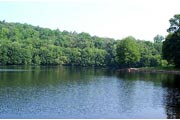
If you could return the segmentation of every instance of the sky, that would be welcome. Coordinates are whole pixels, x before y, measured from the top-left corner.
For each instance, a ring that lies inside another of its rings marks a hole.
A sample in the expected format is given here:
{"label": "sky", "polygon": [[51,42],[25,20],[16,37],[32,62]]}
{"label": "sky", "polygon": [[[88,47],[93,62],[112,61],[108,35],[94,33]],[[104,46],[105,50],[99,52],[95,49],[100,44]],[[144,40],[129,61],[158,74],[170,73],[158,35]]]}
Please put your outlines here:
{"label": "sky", "polygon": [[165,36],[169,33],[166,32],[170,25],[168,20],[176,14],[180,14],[180,0],[0,0],[0,21],[4,20],[7,22],[12,22],[27,23],[33,25],[47,28],[63,30],[80,32],[84,32],[101,37],[108,37],[118,39],[124,38],[128,36],[132,36],[137,39],[154,41],[152,40],[157,34]]}

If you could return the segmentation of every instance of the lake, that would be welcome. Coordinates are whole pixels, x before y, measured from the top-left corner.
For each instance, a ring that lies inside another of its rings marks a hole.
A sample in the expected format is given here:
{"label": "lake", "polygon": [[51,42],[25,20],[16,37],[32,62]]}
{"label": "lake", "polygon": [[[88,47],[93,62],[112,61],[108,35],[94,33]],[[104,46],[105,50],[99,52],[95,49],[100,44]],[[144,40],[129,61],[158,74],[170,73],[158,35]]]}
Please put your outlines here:
{"label": "lake", "polygon": [[22,66],[0,66],[0,118],[51,118],[49,119],[58,118],[105,118],[143,118],[180,118],[180,76],[171,74],[133,73],[120,73],[110,70],[101,68],[71,67],[58,67],[48,66],[44,67]]}

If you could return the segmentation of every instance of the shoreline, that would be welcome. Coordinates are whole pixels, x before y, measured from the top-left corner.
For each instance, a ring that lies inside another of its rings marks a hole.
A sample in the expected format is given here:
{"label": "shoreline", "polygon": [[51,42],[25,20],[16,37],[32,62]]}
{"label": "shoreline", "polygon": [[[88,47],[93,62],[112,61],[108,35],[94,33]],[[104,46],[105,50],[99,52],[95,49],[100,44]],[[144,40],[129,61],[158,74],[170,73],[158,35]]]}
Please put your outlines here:
{"label": "shoreline", "polygon": [[154,69],[140,68],[127,68],[123,69],[118,69],[117,72],[126,72],[133,73],[137,72],[148,73],[161,73],[174,74],[179,74],[180,76],[180,71],[176,70],[158,70]]}

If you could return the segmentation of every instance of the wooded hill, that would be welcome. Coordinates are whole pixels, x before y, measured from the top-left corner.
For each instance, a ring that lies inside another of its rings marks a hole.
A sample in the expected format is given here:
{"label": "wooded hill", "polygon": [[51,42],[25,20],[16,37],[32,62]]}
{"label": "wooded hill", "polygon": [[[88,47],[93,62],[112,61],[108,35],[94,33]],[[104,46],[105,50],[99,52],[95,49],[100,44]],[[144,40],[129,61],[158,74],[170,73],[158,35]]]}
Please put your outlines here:
{"label": "wooded hill", "polygon": [[[28,65],[26,64],[33,65],[67,65],[90,66],[119,66],[123,67],[130,66],[141,67],[148,66],[160,66],[165,63],[161,58],[161,54],[162,44],[161,39],[159,42],[159,36],[156,36],[154,43],[149,41],[139,40],[134,39],[136,38],[130,37],[125,38],[122,40],[117,40],[110,38],[104,38],[96,36],[91,36],[90,34],[82,32],[82,33],[63,31],[58,30],[60,29],[52,30],[47,28],[43,28],[38,26],[34,26],[26,24],[16,23],[9,23],[4,21],[0,21],[0,64],[3,65]],[[122,54],[126,54],[126,59],[119,57],[123,55]],[[120,45],[122,41],[126,41],[124,45]],[[134,49],[136,49],[136,54],[133,53]],[[130,59],[134,57],[134,56],[138,59]],[[124,48],[120,50],[119,47]],[[134,42],[128,42],[132,40]],[[119,52],[122,52],[120,55]]]}

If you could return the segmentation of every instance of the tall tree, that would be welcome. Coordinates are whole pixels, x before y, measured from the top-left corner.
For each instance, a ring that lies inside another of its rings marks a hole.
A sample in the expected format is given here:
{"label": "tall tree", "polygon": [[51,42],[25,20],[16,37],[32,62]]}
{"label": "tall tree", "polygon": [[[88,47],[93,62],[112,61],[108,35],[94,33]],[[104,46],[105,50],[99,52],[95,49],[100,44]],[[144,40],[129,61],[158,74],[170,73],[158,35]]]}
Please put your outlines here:
{"label": "tall tree", "polygon": [[162,42],[164,39],[164,37],[160,35],[156,35],[154,38],[154,46],[157,51],[161,54],[162,54]]}
{"label": "tall tree", "polygon": [[130,67],[134,66],[134,64],[140,60],[140,53],[138,47],[138,46],[135,39],[132,37],[128,37],[124,39],[119,41],[117,45],[117,50],[116,48],[117,53],[118,61],[120,64],[124,64],[126,66]]}
{"label": "tall tree", "polygon": [[175,14],[173,18],[171,18],[169,22],[170,22],[170,26],[168,30],[167,30],[169,33],[169,35],[168,35],[163,43],[163,49],[162,47],[163,57],[170,63],[174,63],[176,67],[180,67],[180,14]]}
{"label": "tall tree", "polygon": [[160,35],[156,35],[154,38],[154,43],[161,43],[164,39],[164,37]]}
{"label": "tall tree", "polygon": [[180,14],[175,14],[177,15],[173,15],[175,16],[169,20],[170,24],[170,26],[167,31],[169,32],[173,32],[173,33],[179,30],[180,26]]}

